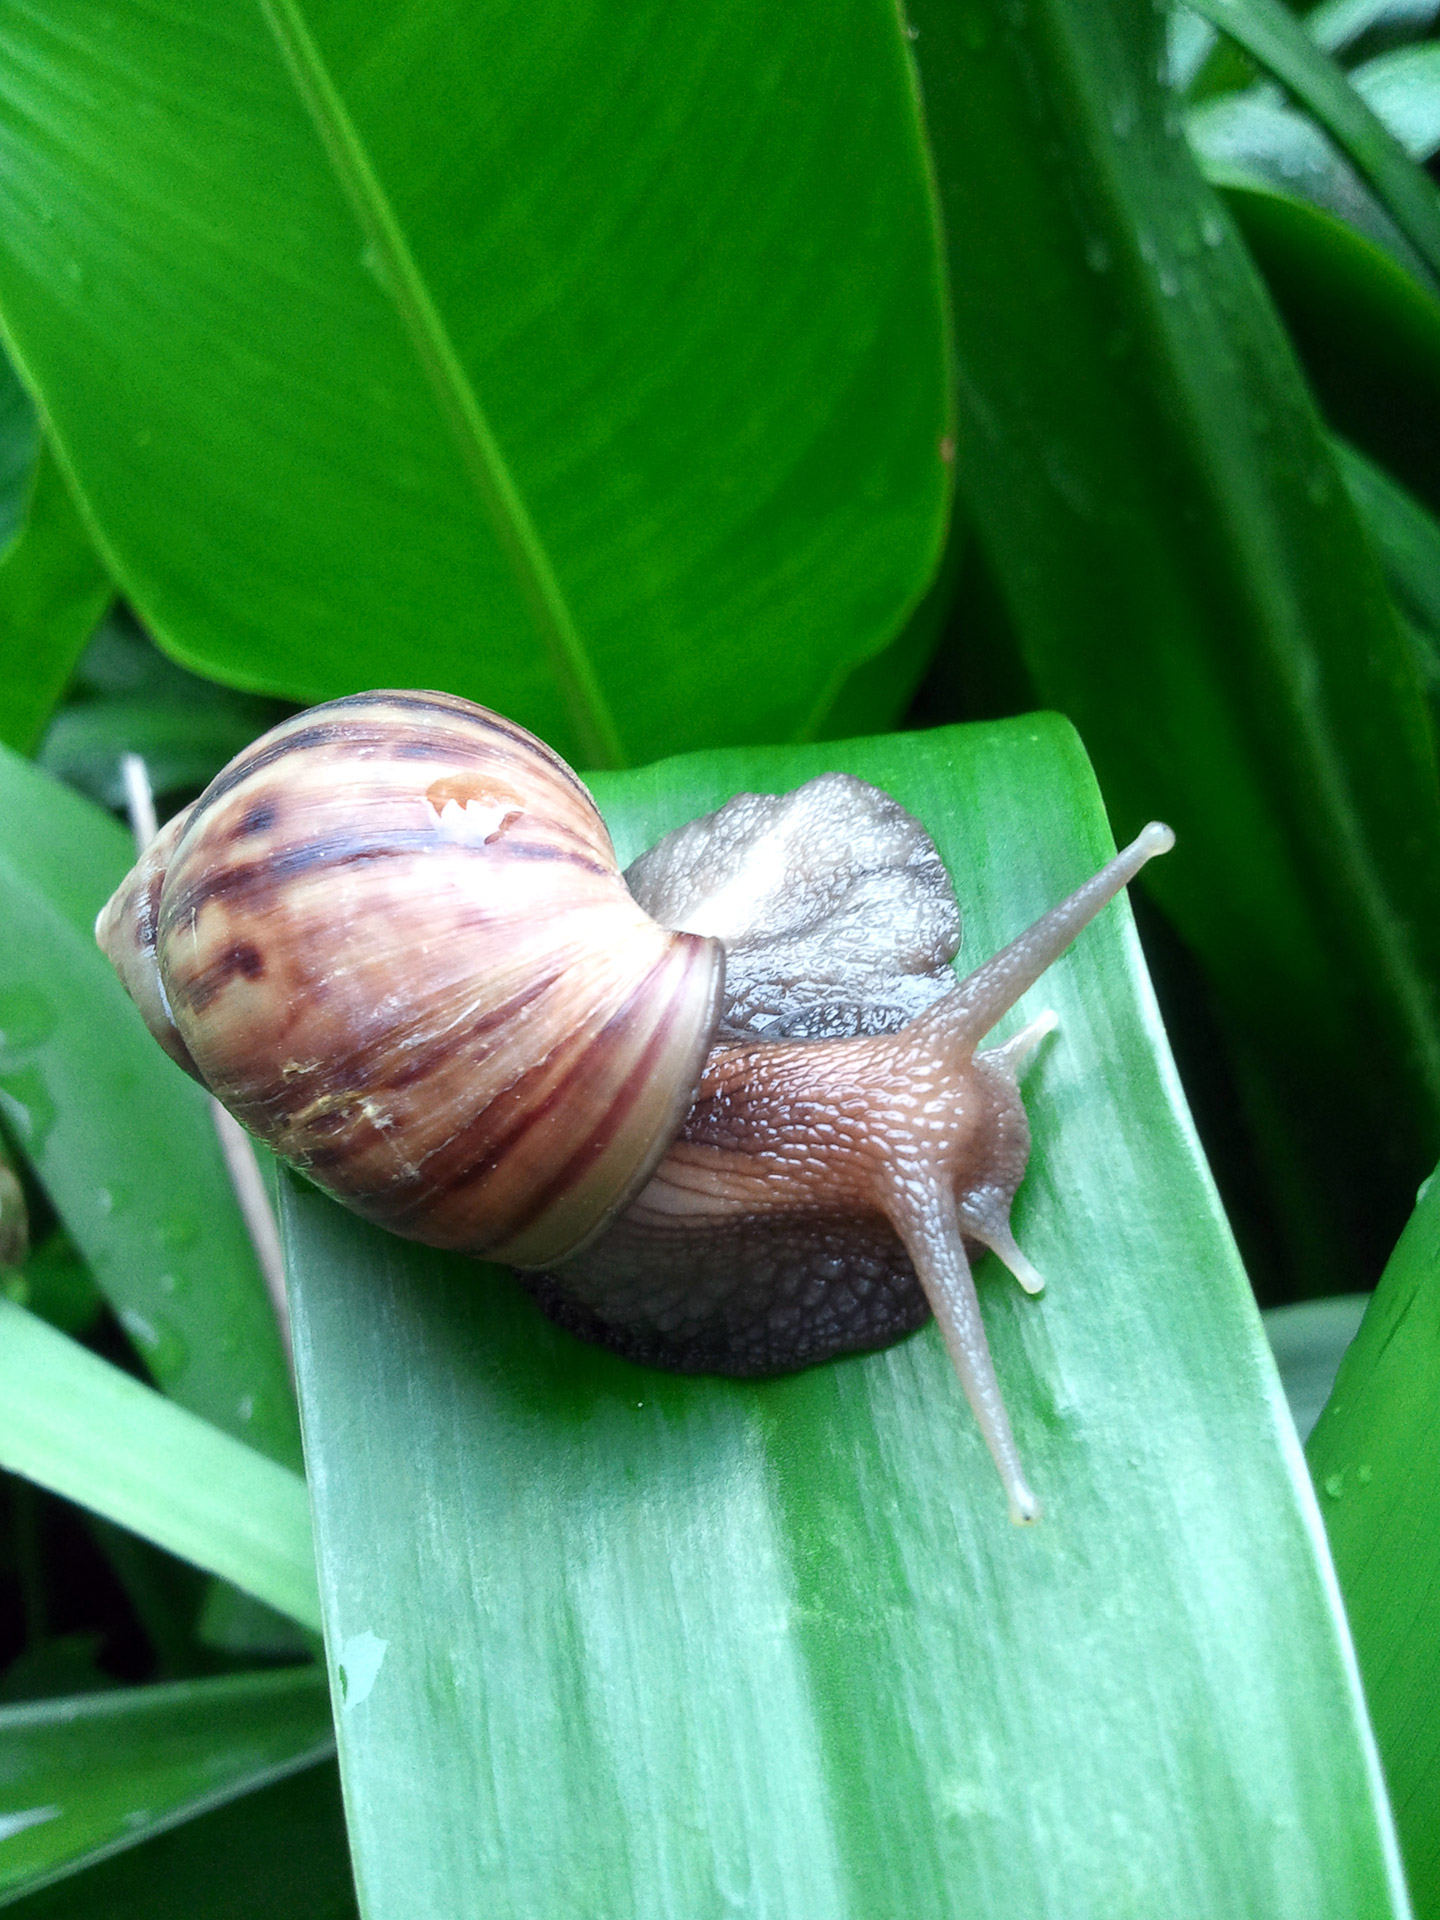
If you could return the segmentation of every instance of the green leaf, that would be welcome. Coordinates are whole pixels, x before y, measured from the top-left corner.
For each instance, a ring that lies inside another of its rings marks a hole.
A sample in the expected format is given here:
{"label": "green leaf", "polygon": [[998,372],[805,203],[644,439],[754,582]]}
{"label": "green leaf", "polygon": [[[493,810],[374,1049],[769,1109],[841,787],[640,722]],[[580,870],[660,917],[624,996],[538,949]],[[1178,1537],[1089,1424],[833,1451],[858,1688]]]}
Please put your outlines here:
{"label": "green leaf", "polygon": [[1434,453],[1440,430],[1440,305],[1402,267],[1348,224],[1306,203],[1268,191],[1227,191],[1225,199],[1273,297],[1329,425],[1388,467],[1436,511],[1440,511],[1440,471]]}
{"label": "green leaf", "polygon": [[[311,1667],[49,1700],[0,1710],[0,1901],[2,1904],[323,1759],[331,1749],[330,1707],[322,1676]],[[211,1912],[207,1902],[192,1911]]]}
{"label": "green leaf", "polygon": [[328,1763],[307,1768],[185,1823],[85,1871],[83,1876],[26,1896],[14,1906],[13,1920],[180,1920],[355,1920],[356,1914],[336,1769]]}
{"label": "green leaf", "polygon": [[0,742],[23,751],[33,750],[84,646],[97,627],[114,593],[108,574],[77,511],[65,479],[47,445],[41,448],[22,529],[0,559]]}
{"label": "green leaf", "polygon": [[302,1478],[200,1419],[5,1299],[0,1302],[0,1466],[80,1504],[244,1590],[304,1625],[318,1625],[306,1490]]}
{"label": "green leaf", "polygon": [[1342,476],[1381,561],[1389,591],[1411,635],[1419,669],[1434,709],[1440,715],[1440,522],[1381,469],[1341,442],[1334,447]]}
{"label": "green leaf", "polygon": [[1340,153],[1313,120],[1270,97],[1268,90],[1258,88],[1205,101],[1186,115],[1186,134],[1207,179],[1213,186],[1263,192],[1308,203],[1340,218],[1383,250],[1424,287],[1434,285],[1424,263]]}
{"label": "green leaf", "polygon": [[1236,40],[1318,118],[1372,184],[1389,213],[1426,262],[1432,274],[1440,277],[1440,201],[1433,185],[1329,57],[1315,43],[1280,0],[1187,0],[1194,10]]}
{"label": "green leaf", "polygon": [[1340,1370],[1335,1390],[1310,1439],[1308,1452],[1345,1601],[1402,1844],[1417,1920],[1440,1915],[1440,1458],[1435,1445],[1435,1406],[1440,1387],[1440,1177],[1428,1180]]}
{"label": "green leaf", "polygon": [[[385,1237],[295,1181],[285,1202],[296,1345],[341,1758],[363,1912],[391,1920],[438,1913],[669,1920],[733,1910],[831,1920],[1063,1914],[1069,1920],[1285,1913],[1338,1920],[1405,1912],[1386,1811],[1313,1503],[1260,1326],[1182,1105],[1126,911],[1113,909],[1092,927],[1014,1017],[1055,1006],[1061,1027],[1026,1081],[1036,1145],[1016,1230],[1051,1284],[1040,1303],[982,1269],[986,1325],[1045,1519],[1017,1532],[933,1327],[885,1352],[762,1383],[679,1377],[630,1366],[550,1326],[504,1273]],[[742,789],[777,790],[834,766],[885,785],[934,832],[967,913],[967,958],[982,958],[1100,863],[1110,845],[1094,783],[1071,731],[1052,715],[837,746],[699,755],[595,782],[623,860],[660,831]]]}
{"label": "green leaf", "polygon": [[124,802],[121,756],[129,751],[142,755],[155,794],[201,790],[226,764],[275,720],[272,703],[234,695],[229,705],[111,699],[67,706],[54,715],[36,759],[45,770],[110,807]]}
{"label": "green leaf", "polygon": [[940,548],[949,477],[940,450],[949,422],[936,222],[908,53],[891,0],[775,7],[747,0],[719,12],[697,0],[576,10],[557,0],[525,18],[433,0],[378,11],[355,0],[276,0],[267,22],[251,0],[152,0],[103,19],[83,0],[65,0],[0,22],[0,162],[13,186],[0,247],[0,312],[125,591],[171,653],[237,685],[309,700],[376,685],[436,685],[489,701],[558,743],[608,758],[799,731],[842,671],[888,643],[927,584]]}
{"label": "green leaf", "polygon": [[1396,48],[1369,61],[1349,74],[1351,84],[1414,161],[1426,161],[1440,146],[1440,44],[1432,43]]}
{"label": "green leaf", "polygon": [[158,1383],[184,1405],[288,1464],[300,1463],[295,1409],[273,1315],[232,1198],[204,1094],[159,1052],[93,940],[93,919],[134,858],[128,837],[106,814],[20,760],[0,750],[0,1106],[95,1277]]}
{"label": "green leaf", "polygon": [[1353,1287],[1440,1138],[1440,784],[1423,690],[1291,352],[1232,229],[1177,133],[1175,103],[1157,84],[1160,20],[1145,0],[1038,0],[1020,16],[998,0],[968,10],[917,0],[912,10],[951,248],[960,408],[957,474],[1040,695],[1080,727],[1122,838],[1158,814],[1180,834],[1187,858],[1152,866],[1145,885],[1199,960],[1234,1041],[1263,1063],[1285,1131],[1310,1171],[1299,1214],[1314,1233],[1289,1256],[1315,1286]]}
{"label": "green leaf", "polygon": [[41,449],[41,435],[35,409],[4,352],[0,350],[0,556],[11,543],[22,524],[33,481],[34,468]]}

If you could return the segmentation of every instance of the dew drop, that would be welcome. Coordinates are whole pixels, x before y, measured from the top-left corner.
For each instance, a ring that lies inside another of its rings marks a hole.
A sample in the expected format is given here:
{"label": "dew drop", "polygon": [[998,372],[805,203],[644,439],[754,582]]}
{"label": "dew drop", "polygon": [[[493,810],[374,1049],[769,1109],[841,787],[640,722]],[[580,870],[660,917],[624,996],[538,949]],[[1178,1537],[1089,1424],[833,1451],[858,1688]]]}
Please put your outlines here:
{"label": "dew drop", "polygon": [[1103,238],[1093,234],[1085,243],[1084,256],[1087,267],[1095,273],[1106,273],[1111,265],[1111,255],[1109,247]]}
{"label": "dew drop", "polygon": [[1343,1471],[1328,1475],[1324,1483],[1325,1492],[1331,1499],[1339,1499],[1343,1494]]}
{"label": "dew drop", "polygon": [[200,1224],[196,1216],[185,1212],[177,1211],[166,1215],[160,1223],[159,1236],[162,1246],[170,1251],[181,1251],[194,1246],[200,1238]]}
{"label": "dew drop", "polygon": [[120,1313],[121,1322],[151,1371],[162,1381],[173,1380],[189,1362],[189,1346],[175,1327],[160,1315],[147,1316],[132,1306],[126,1306]]}

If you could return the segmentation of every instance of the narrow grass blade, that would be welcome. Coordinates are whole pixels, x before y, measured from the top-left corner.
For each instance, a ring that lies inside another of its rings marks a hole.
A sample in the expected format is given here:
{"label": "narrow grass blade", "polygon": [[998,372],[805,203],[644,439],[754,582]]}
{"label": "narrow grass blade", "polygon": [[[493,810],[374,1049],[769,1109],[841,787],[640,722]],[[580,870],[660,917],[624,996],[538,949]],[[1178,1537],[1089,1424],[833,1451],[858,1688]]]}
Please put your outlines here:
{"label": "narrow grass blade", "polygon": [[[767,1383],[679,1377],[630,1366],[550,1326],[504,1273],[385,1237],[295,1181],[285,1196],[297,1363],[314,1493],[321,1584],[361,1908],[373,1920],[689,1919],[730,1909],[791,1920],[1015,1920],[1019,1916],[1374,1920],[1406,1911],[1387,1814],[1311,1489],[1258,1320],[1188,1123],[1123,906],[1097,921],[1013,1017],[1056,1008],[1061,1024],[1026,1081],[1036,1143],[1016,1234],[1051,1284],[1032,1302],[989,1263],[979,1277],[987,1328],[1044,1520],[1016,1531],[933,1327],[891,1349]],[[738,790],[778,791],[833,766],[884,785],[927,823],[952,871],[967,918],[966,955],[980,960],[1097,866],[1112,847],[1085,758],[1062,721],[1038,717],[848,745],[697,755],[595,782],[622,857]]]}
{"label": "narrow grass blade", "polygon": [[92,1510],[234,1584],[307,1627],[319,1624],[306,1489],[302,1479],[112,1366],[7,1300],[0,1300],[0,1465]]}
{"label": "narrow grass blade", "polygon": [[0,749],[0,1109],[157,1383],[185,1406],[289,1465],[299,1466],[299,1438],[293,1398],[273,1316],[231,1193],[203,1092],[159,1052],[93,939],[94,916],[134,859],[128,835],[98,808],[21,760]]}
{"label": "narrow grass blade", "polygon": [[[332,1747],[329,1700],[322,1673],[307,1667],[48,1700],[0,1710],[0,1904],[7,1905],[25,1894],[326,1758]],[[193,1911],[213,1914],[208,1900]]]}
{"label": "narrow grass blade", "polygon": [[1417,1920],[1440,1916],[1440,1449],[1437,1445],[1436,1408],[1440,1401],[1440,1177],[1431,1177],[1396,1248],[1307,1448],[1355,1642],[1405,1859]]}
{"label": "narrow grass blade", "polygon": [[357,1920],[336,1768],[329,1762],[309,1767],[152,1838],[143,1846],[116,1854],[80,1875],[21,1898],[13,1907],[13,1920],[168,1920],[324,1920]]}

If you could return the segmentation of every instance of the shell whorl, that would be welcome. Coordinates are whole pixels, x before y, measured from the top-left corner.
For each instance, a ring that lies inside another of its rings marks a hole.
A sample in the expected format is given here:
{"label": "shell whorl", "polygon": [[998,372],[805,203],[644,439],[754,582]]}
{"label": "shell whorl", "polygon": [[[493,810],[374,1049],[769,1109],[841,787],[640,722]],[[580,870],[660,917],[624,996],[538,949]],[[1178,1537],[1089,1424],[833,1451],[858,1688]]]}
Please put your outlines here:
{"label": "shell whorl", "polygon": [[[101,917],[98,934],[158,1037],[258,1136],[352,1209],[402,1235],[530,1266],[549,1264],[582,1246],[643,1185],[690,1106],[720,1006],[724,952],[716,941],[659,927],[625,890],[605,827],[585,787],[551,751],[520,727],[452,695],[390,692],[343,698],[295,717],[260,739],[210,784],[171,843],[158,885],[155,854],[142,861]],[[150,929],[156,978],[135,990]]]}

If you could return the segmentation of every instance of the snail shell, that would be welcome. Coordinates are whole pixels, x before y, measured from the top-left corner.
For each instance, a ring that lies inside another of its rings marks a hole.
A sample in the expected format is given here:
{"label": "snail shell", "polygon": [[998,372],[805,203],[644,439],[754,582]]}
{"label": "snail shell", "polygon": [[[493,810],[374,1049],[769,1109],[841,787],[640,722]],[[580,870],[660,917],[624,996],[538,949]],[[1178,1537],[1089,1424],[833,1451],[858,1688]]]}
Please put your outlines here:
{"label": "snail shell", "polygon": [[584,787],[556,755],[519,727],[446,694],[380,693],[341,700],[286,721],[238,757],[163,834],[100,916],[96,934],[157,1038],[257,1136],[353,1210],[401,1235],[530,1266],[564,1259],[643,1186],[691,1103],[717,1017],[725,964],[718,941],[658,926],[624,888],[605,826]]}
{"label": "snail shell", "polygon": [[358,694],[296,716],[244,751],[157,839],[99,917],[96,934],[159,1042],[260,1138],[357,1213],[402,1235],[532,1268],[527,1282],[552,1317],[635,1358],[688,1369],[767,1373],[895,1340],[933,1310],[1020,1522],[1036,1517],[984,1338],[969,1258],[989,1247],[1032,1293],[1042,1284],[1010,1233],[1009,1210],[1030,1150],[1017,1076],[1052,1015],[989,1051],[980,1041],[1086,924],[1173,835],[1157,824],[962,983],[949,970],[961,929],[950,882],[924,829],[877,788],[831,774],[785,797],[745,795],[664,841],[621,879],[607,832],[585,787],[557,757],[517,725],[443,693]]}

